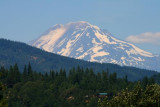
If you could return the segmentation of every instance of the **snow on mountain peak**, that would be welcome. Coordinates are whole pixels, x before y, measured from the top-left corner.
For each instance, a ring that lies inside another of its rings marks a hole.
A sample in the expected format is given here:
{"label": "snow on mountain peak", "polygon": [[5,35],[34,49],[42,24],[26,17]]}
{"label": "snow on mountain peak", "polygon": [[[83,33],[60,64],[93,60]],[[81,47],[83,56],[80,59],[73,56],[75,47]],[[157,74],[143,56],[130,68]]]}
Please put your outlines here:
{"label": "snow on mountain peak", "polygon": [[87,27],[94,28],[98,30],[100,29],[100,28],[94,25],[92,25],[88,22],[84,21],[80,21],[76,22],[71,22],[65,25],[67,27],[72,27],[81,28],[85,29]]}
{"label": "snow on mountain peak", "polygon": [[57,24],[53,26],[52,29],[54,28],[54,29],[63,27],[63,25],[61,24]]}
{"label": "snow on mountain peak", "polygon": [[75,58],[79,59],[83,59],[88,61],[104,63],[115,63],[120,65],[133,66],[144,68],[153,69],[153,68],[154,67],[150,66],[157,57],[155,56],[151,53],[145,51],[137,47],[132,44],[118,39],[112,36],[109,32],[102,30],[98,27],[87,22],[83,21],[78,21],[80,22],[71,22],[67,24],[63,25],[61,24],[57,24],[51,28],[44,34],[33,42],[32,43],[31,45],[45,50],[51,52],[56,53],[61,55]]}

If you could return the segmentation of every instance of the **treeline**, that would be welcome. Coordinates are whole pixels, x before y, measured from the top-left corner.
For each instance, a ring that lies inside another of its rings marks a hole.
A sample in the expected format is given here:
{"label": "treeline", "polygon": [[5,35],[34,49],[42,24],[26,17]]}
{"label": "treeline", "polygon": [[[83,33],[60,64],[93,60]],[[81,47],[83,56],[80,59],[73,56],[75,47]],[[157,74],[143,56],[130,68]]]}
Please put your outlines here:
{"label": "treeline", "polygon": [[[71,69],[67,75],[65,69],[61,69],[58,71],[54,71],[52,70],[43,74],[42,73],[33,71],[31,66],[29,63],[26,67],[26,64],[22,73],[20,72],[17,64],[13,65],[15,66],[10,66],[10,68],[6,69],[3,67],[0,68],[0,73],[2,73],[1,77],[0,78],[1,82],[7,87],[7,89],[3,94],[3,95],[6,99],[8,103],[9,107],[55,107],[67,107],[84,106],[95,107],[98,105],[98,101],[99,97],[95,95],[98,93],[110,93],[111,97],[111,98],[119,92],[124,89],[132,90],[137,84],[137,82],[134,82],[128,81],[127,75],[123,78],[117,78],[117,74],[115,73],[109,74],[109,70],[100,72],[101,73],[94,73],[93,69],[87,69],[89,68],[84,69],[79,67]],[[149,85],[154,84],[154,79],[145,77],[140,83],[141,87],[144,89]]]}

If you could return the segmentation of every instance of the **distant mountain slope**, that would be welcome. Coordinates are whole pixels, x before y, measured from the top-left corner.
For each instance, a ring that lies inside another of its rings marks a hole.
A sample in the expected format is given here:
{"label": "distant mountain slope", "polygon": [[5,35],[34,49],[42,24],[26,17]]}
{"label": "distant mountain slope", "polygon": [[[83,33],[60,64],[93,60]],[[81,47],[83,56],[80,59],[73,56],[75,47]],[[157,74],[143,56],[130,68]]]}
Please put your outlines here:
{"label": "distant mountain slope", "polygon": [[47,72],[52,69],[57,70],[61,68],[65,68],[67,71],[73,67],[77,67],[79,65],[80,67],[87,68],[85,67],[94,68],[92,69],[96,72],[102,72],[100,71],[109,69],[110,73],[117,72],[118,77],[123,77],[126,75],[128,75],[128,79],[131,80],[135,80],[140,79],[145,76],[152,76],[153,74],[157,74],[157,72],[152,71],[148,70],[140,69],[132,67],[122,67],[118,65],[114,64],[107,64],[93,63],[81,60],[69,58],[51,53],[46,52],[37,48],[33,47],[23,43],[15,42],[3,39],[0,39],[0,66],[3,66],[8,67],[16,63],[19,65],[21,70],[23,69],[24,65],[29,63],[30,62],[33,67],[33,69],[39,72]]}
{"label": "distant mountain slope", "polygon": [[71,57],[78,59],[82,59],[87,61],[105,63],[111,63],[128,66],[133,66],[141,68],[156,70],[160,71],[160,57],[156,56],[137,47],[130,43],[124,42],[126,41],[119,40],[112,36],[108,31],[104,30],[101,29],[96,26],[90,24],[87,22],[81,21],[79,22],[72,22],[65,25],[59,24],[58,24],[51,28],[44,34],[40,37],[30,43],[30,45],[40,48],[49,52],[51,52],[65,56]]}

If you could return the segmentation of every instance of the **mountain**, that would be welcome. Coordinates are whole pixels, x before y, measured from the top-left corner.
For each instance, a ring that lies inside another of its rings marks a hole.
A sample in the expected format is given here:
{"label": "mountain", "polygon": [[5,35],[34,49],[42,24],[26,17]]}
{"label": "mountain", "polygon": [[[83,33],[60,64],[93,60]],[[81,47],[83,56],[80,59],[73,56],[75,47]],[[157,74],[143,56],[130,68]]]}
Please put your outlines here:
{"label": "mountain", "polygon": [[24,43],[16,42],[8,40],[2,39],[0,39],[0,66],[3,66],[9,68],[9,66],[15,64],[16,62],[19,66],[21,71],[23,70],[25,64],[31,63],[33,70],[36,70],[37,72],[41,72],[43,73],[48,72],[51,70],[58,70],[62,68],[63,69],[65,68],[67,72],[72,68],[74,67],[78,67],[79,66],[84,68],[84,69],[88,67],[89,68],[93,68],[93,71],[97,73],[97,72],[101,72],[103,70],[107,70],[108,68],[110,73],[116,72],[118,77],[123,77],[126,75],[127,75],[129,80],[138,80],[144,77],[145,76],[151,76],[155,74],[157,74],[157,72],[149,70],[135,68],[133,67],[124,67],[114,64],[110,64],[108,63],[104,64],[89,62],[81,60],[70,58],[47,52],[42,50],[28,45]]}
{"label": "mountain", "polygon": [[38,38],[29,43],[29,44],[33,46],[47,51],[50,52],[69,57],[79,59],[81,59],[92,62],[107,63],[111,63],[118,64],[124,66],[131,66],[148,69],[160,71],[160,56],[154,55],[141,49],[130,43],[120,40],[116,38],[110,33],[106,30],[103,30],[98,27],[87,22],[81,21],[79,22],[72,22],[65,25],[59,24],[56,25],[49,29],[48,31]]}

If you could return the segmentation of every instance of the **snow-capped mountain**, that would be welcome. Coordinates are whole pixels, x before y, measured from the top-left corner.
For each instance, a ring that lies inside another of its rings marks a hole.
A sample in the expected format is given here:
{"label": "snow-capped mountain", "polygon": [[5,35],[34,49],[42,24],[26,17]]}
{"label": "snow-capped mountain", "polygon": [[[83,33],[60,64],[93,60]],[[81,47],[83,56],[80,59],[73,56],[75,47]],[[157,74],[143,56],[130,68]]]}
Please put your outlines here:
{"label": "snow-capped mountain", "polygon": [[65,25],[59,24],[56,25],[51,28],[44,34],[35,40],[34,40],[29,44],[31,45],[44,50],[65,56],[66,56],[78,59],[82,59],[87,61],[105,63],[113,63],[121,65],[130,66],[134,66],[142,68],[156,70],[160,71],[160,57],[152,54],[141,49],[132,44],[118,39],[112,36],[108,31],[100,29],[100,28],[87,22],[81,21],[79,22],[72,22]]}

